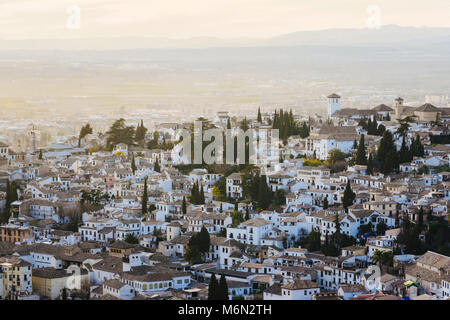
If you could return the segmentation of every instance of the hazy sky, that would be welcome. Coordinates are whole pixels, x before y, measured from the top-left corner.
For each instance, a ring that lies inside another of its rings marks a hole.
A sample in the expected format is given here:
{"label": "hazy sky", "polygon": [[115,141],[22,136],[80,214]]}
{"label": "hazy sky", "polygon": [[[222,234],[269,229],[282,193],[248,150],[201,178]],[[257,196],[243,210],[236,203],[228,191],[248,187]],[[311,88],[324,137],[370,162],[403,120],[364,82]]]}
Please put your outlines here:
{"label": "hazy sky", "polygon": [[[226,38],[253,37],[263,38],[291,32],[341,27],[363,28],[367,26],[367,7],[374,4],[380,8],[381,24],[396,24],[404,26],[431,26],[450,27],[450,0],[0,0],[0,39],[37,39],[60,38],[111,37],[125,36],[183,38],[206,36]],[[78,22],[69,19],[77,14],[68,13],[69,7],[76,5],[81,9],[80,29],[76,28]]]}

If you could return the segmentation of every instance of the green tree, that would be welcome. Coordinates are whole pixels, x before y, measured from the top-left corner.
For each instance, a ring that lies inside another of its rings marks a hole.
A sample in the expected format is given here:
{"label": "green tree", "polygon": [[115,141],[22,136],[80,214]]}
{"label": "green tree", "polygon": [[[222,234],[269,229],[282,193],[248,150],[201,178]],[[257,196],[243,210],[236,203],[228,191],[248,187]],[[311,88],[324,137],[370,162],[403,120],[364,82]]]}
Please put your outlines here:
{"label": "green tree", "polygon": [[158,149],[159,147],[159,133],[156,131],[154,131],[153,135],[153,139],[148,142],[147,147],[150,149]]}
{"label": "green tree", "polygon": [[262,123],[262,117],[260,109],[260,107],[258,107],[257,122]]}
{"label": "green tree", "polygon": [[240,211],[235,210],[231,213],[231,217],[232,219],[233,225],[237,225],[245,221],[244,216]]}
{"label": "green tree", "polygon": [[195,264],[202,263],[203,261],[202,255],[197,246],[187,246],[185,254],[184,259],[189,262]]}
{"label": "green tree", "polygon": [[198,185],[197,181],[195,181],[191,190],[190,202],[193,204],[197,204],[196,205],[200,203],[200,194]]}
{"label": "green tree", "polygon": [[345,188],[342,200],[343,207],[346,209],[351,205],[352,205],[356,195],[353,191],[350,184],[350,180],[348,180],[347,183],[346,188]]}
{"label": "green tree", "polygon": [[341,161],[345,161],[347,155],[337,148],[333,148],[335,149],[330,150],[328,154],[327,164],[330,166],[331,166]]}
{"label": "green tree", "polygon": [[182,205],[182,213],[185,214],[187,213],[187,207],[186,200],[185,196],[183,196]]}
{"label": "green tree", "polygon": [[273,201],[272,199],[273,204],[277,206],[281,206],[286,204],[286,199],[285,194],[286,196],[286,191],[283,189],[279,189],[274,193],[273,194]]}
{"label": "green tree", "polygon": [[309,135],[309,130],[302,130],[298,125],[294,118],[292,110],[286,112],[281,108],[278,113],[275,109],[274,118],[272,124],[272,129],[279,129],[279,136],[282,141],[286,144],[288,137],[294,135],[302,135],[302,137],[306,137],[306,134]]}
{"label": "green tree", "polygon": [[249,208],[247,205],[246,207],[245,220],[249,220],[250,218]]}
{"label": "green tree", "polygon": [[143,121],[142,119],[140,125],[137,126],[135,133],[135,140],[142,146],[143,146],[145,138],[145,136],[148,130],[145,126],[144,127]]}
{"label": "green tree", "polygon": [[200,204],[204,204],[205,202],[205,198],[204,189],[202,185],[199,186],[200,190],[199,195],[199,200]]}
{"label": "green tree", "polygon": [[421,142],[419,134],[416,134],[416,137],[411,147],[411,152],[413,156],[422,157],[424,156],[424,148]]}
{"label": "green tree", "polygon": [[109,148],[120,143],[123,143],[127,145],[132,145],[134,142],[135,130],[133,126],[126,126],[125,119],[121,118],[121,119],[115,121],[107,132],[108,137],[107,140],[107,147]]}
{"label": "green tree", "polygon": [[384,133],[379,145],[378,149],[377,158],[381,172],[386,175],[387,175],[398,169],[399,165],[399,158],[397,150],[395,145],[393,139],[392,133],[388,130],[384,132]]}
{"label": "green tree", "polygon": [[266,176],[262,175],[260,178],[259,188],[258,193],[258,200],[257,202],[259,207],[264,210],[268,208],[272,201],[272,196],[273,198],[272,192],[269,188],[267,183]]}
{"label": "green tree", "polygon": [[147,185],[147,177],[145,177],[144,180],[144,187],[141,204],[141,214],[144,215],[148,212],[148,202]]}
{"label": "green tree", "polygon": [[159,160],[156,160],[155,164],[154,165],[154,171],[159,173],[161,172],[160,163],[159,165]]}
{"label": "green tree", "polygon": [[366,165],[367,163],[366,152],[364,135],[363,133],[360,138],[360,141],[357,149],[356,156],[356,164],[359,165]]}
{"label": "green tree", "polygon": [[376,250],[373,255],[372,254],[371,261],[374,263],[379,264],[380,268],[381,272],[383,268],[383,266],[387,266],[392,265],[393,257],[393,253],[389,251]]}
{"label": "green tree", "polygon": [[214,273],[212,273],[209,283],[208,290],[208,300],[218,300],[217,298],[219,286],[219,284]]}
{"label": "green tree", "polygon": [[125,237],[124,241],[130,244],[137,244],[139,243],[139,239],[132,233],[127,233],[126,237]]}
{"label": "green tree", "polygon": [[131,168],[134,176],[136,169],[137,171],[137,168],[135,162],[135,158],[134,153],[132,153]]}
{"label": "green tree", "polygon": [[328,197],[325,197],[323,201],[323,208],[324,210],[328,209],[329,205],[328,201]]}
{"label": "green tree", "polygon": [[419,254],[423,254],[426,250],[422,242],[419,237],[420,233],[418,227],[410,221],[408,215],[404,215],[401,226],[401,230],[397,240],[398,244],[402,244],[406,247],[404,250],[406,254],[413,254],[417,255]]}
{"label": "green tree", "polygon": [[248,121],[247,120],[245,116],[244,118],[241,122],[239,127],[245,132],[249,129]]}
{"label": "green tree", "polygon": [[306,246],[309,252],[321,251],[321,236],[319,231],[312,230],[306,239]]}
{"label": "green tree", "polygon": [[193,235],[189,240],[185,255],[185,260],[194,263],[199,263],[203,262],[205,254],[209,251],[210,245],[210,236],[208,232],[205,227],[202,227],[201,231]]}
{"label": "green tree", "polygon": [[201,253],[205,253],[209,252],[211,243],[210,239],[210,235],[206,228],[203,226],[202,225],[201,231],[198,233],[197,238],[198,243],[197,244]]}
{"label": "green tree", "polygon": [[220,278],[218,289],[218,300],[229,300],[228,290],[228,286],[226,280],[226,278],[224,274],[222,274]]}
{"label": "green tree", "polygon": [[[305,123],[307,122],[303,122],[301,129],[300,127],[300,131],[299,133],[300,137],[304,139],[305,138],[307,138],[310,134],[310,127]],[[293,130],[296,131],[298,130]]]}
{"label": "green tree", "polygon": [[423,225],[424,219],[423,220],[424,215],[424,211],[422,205],[419,210],[418,217],[418,222],[417,226],[420,233],[423,229]]}
{"label": "green tree", "polygon": [[387,230],[387,226],[385,222],[383,220],[379,222],[376,227],[376,231],[378,235],[384,235],[386,230]]}
{"label": "green tree", "polygon": [[370,152],[369,157],[367,163],[367,169],[366,171],[368,175],[373,175],[374,167],[373,158],[371,153]]}
{"label": "green tree", "polygon": [[410,162],[412,159],[408,145],[407,147],[405,136],[403,136],[402,141],[402,143],[399,154],[399,163],[403,163]]}
{"label": "green tree", "polygon": [[6,185],[6,199],[5,208],[2,213],[1,216],[1,223],[7,223],[11,215],[11,205],[14,201],[18,200],[18,187],[15,181],[11,182],[7,178]]}
{"label": "green tree", "polygon": [[81,141],[86,135],[94,133],[93,132],[93,130],[89,123],[85,124],[87,125],[82,126],[82,128],[80,130],[78,142],[78,147],[81,147]]}

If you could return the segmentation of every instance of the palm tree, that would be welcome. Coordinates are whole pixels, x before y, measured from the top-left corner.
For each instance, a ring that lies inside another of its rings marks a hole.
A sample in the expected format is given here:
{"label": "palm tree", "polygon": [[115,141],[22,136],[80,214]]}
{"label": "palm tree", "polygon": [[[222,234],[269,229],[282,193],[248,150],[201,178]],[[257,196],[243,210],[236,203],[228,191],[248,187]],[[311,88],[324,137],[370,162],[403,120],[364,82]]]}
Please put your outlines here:
{"label": "palm tree", "polygon": [[381,271],[382,267],[384,261],[383,254],[384,252],[380,250],[376,250],[372,256],[371,259],[372,262],[379,265]]}
{"label": "palm tree", "polygon": [[393,257],[393,253],[389,251],[386,251],[376,250],[371,258],[371,261],[377,264],[379,264],[381,273],[383,265],[386,266],[388,266],[392,264]]}

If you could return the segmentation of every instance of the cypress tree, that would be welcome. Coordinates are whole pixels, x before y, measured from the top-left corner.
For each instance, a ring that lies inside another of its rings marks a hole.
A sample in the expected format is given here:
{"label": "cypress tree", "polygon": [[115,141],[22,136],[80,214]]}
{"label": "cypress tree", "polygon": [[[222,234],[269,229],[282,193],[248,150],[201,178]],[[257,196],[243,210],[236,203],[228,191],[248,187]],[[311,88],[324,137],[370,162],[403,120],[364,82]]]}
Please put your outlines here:
{"label": "cypress tree", "polygon": [[386,127],[382,124],[381,123],[378,127],[377,131],[377,135],[382,136],[384,132],[386,129]]}
{"label": "cypress tree", "polygon": [[145,177],[144,180],[144,189],[142,199],[142,204],[141,211],[142,215],[146,214],[148,211],[147,204],[148,200],[147,189],[147,177]]}
{"label": "cypress tree", "polygon": [[272,193],[267,184],[266,177],[265,175],[261,175],[260,178],[259,188],[258,193],[258,206],[264,210],[269,206],[272,200]]}
{"label": "cypress tree", "polygon": [[11,200],[11,188],[9,179],[7,179],[6,184],[6,207],[10,207],[9,206],[12,201]]}
{"label": "cypress tree", "polygon": [[201,230],[197,235],[197,239],[198,243],[197,244],[199,249],[201,253],[205,253],[209,252],[211,242],[210,241],[210,237],[209,233],[205,227],[203,225],[201,229]]}
{"label": "cypress tree", "polygon": [[228,287],[225,276],[223,273],[220,278],[219,285],[218,296],[218,300],[229,300],[228,291]]}
{"label": "cypress tree", "polygon": [[197,186],[197,182],[194,182],[193,186],[191,190],[191,203],[196,204],[198,204],[199,198],[198,190]]}
{"label": "cypress tree", "polygon": [[135,134],[135,139],[137,142],[141,142],[145,139],[146,131],[147,133],[147,128],[144,127],[143,120],[141,120],[141,123],[136,127]]}
{"label": "cypress tree", "polygon": [[306,122],[303,122],[303,124],[300,130],[300,134],[301,138],[306,138],[308,137],[310,133],[310,129],[308,125],[307,126]]}
{"label": "cypress tree", "polygon": [[325,197],[323,203],[323,208],[324,210],[328,209],[329,206],[328,201],[328,197]]}
{"label": "cypress tree", "polygon": [[370,134],[377,135],[378,133],[378,124],[376,118],[374,118],[374,121],[372,123],[372,127],[371,131],[372,133]]}
{"label": "cypress tree", "polygon": [[392,133],[388,130],[386,130],[383,135],[378,148],[377,159],[379,162],[379,167],[382,173],[386,175],[391,173],[393,170],[398,168],[399,160],[398,152],[394,143]]}
{"label": "cypress tree", "polygon": [[131,167],[133,174],[134,175],[137,168],[135,162],[135,160],[134,153],[132,153]]}
{"label": "cypress tree", "polygon": [[209,284],[208,289],[208,300],[218,300],[218,287],[219,285],[217,281],[216,277],[214,273],[212,273]]}
{"label": "cypress tree", "polygon": [[186,214],[187,210],[187,208],[185,196],[183,196],[182,207],[182,213],[185,214]]}
{"label": "cypress tree", "polygon": [[423,208],[421,205],[418,216],[418,228],[419,232],[422,231],[423,227],[423,217],[424,213]]}
{"label": "cypress tree", "polygon": [[258,107],[258,111],[257,120],[259,123],[262,123],[262,117],[260,109],[260,107]]}
{"label": "cypress tree", "polygon": [[322,248],[322,253],[326,256],[330,255],[329,254],[329,240],[328,231],[326,231],[325,238],[325,242],[323,247]]}
{"label": "cypress tree", "polygon": [[339,218],[339,214],[336,213],[335,221],[334,221],[336,225],[336,231],[335,233],[338,237],[340,234],[340,227]]}
{"label": "cypress tree", "polygon": [[370,152],[367,164],[367,171],[366,169],[367,174],[372,175],[373,175],[373,169],[374,165],[372,155]]}
{"label": "cypress tree", "polygon": [[245,220],[249,220],[250,219],[249,210],[248,206],[246,206],[246,209]]}
{"label": "cypress tree", "polygon": [[359,145],[357,149],[356,158],[356,164],[361,165],[365,165],[367,164],[366,151],[365,147],[364,134],[362,134],[360,140]]}
{"label": "cypress tree", "polygon": [[372,133],[372,121],[370,117],[369,118],[367,122],[367,131],[369,135],[372,135],[373,131]]}
{"label": "cypress tree", "polygon": [[161,172],[160,163],[159,165],[159,160],[156,160],[154,167],[154,171],[159,173]]}
{"label": "cypress tree", "polygon": [[356,195],[353,191],[350,185],[350,180],[348,180],[346,187],[344,191],[343,199],[342,200],[343,206],[346,210],[350,205],[352,205]]}
{"label": "cypress tree", "polygon": [[414,149],[415,153],[414,156],[423,157],[424,155],[424,148],[420,140],[420,138],[419,134],[416,134],[416,138],[414,143],[415,147]]}
{"label": "cypress tree", "polygon": [[82,126],[82,128],[80,130],[78,142],[78,146],[80,149],[81,145],[81,139],[82,139],[88,134],[92,134],[93,132],[93,130],[89,123],[88,123],[84,126]]}
{"label": "cypress tree", "polygon": [[199,185],[200,192],[199,195],[199,200],[200,204],[204,204],[205,202],[205,198],[204,189],[202,185]]}

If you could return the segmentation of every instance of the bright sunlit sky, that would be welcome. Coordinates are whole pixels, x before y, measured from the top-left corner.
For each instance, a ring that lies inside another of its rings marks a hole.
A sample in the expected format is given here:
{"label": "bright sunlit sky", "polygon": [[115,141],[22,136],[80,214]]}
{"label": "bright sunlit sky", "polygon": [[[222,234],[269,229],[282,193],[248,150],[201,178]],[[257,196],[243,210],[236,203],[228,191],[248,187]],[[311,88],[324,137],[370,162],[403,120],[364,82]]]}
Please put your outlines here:
{"label": "bright sunlit sky", "polygon": [[[381,11],[381,25],[396,24],[403,26],[417,26],[450,27],[450,0],[228,0],[0,0],[0,39],[55,39],[106,37],[149,37],[186,38],[207,36],[211,37],[232,38],[248,37],[253,38],[264,38],[297,31],[345,27],[358,28],[365,28],[368,16],[367,9],[369,5],[377,5]],[[68,15],[67,8],[77,4],[81,10],[81,22],[79,30],[67,28]]]}

